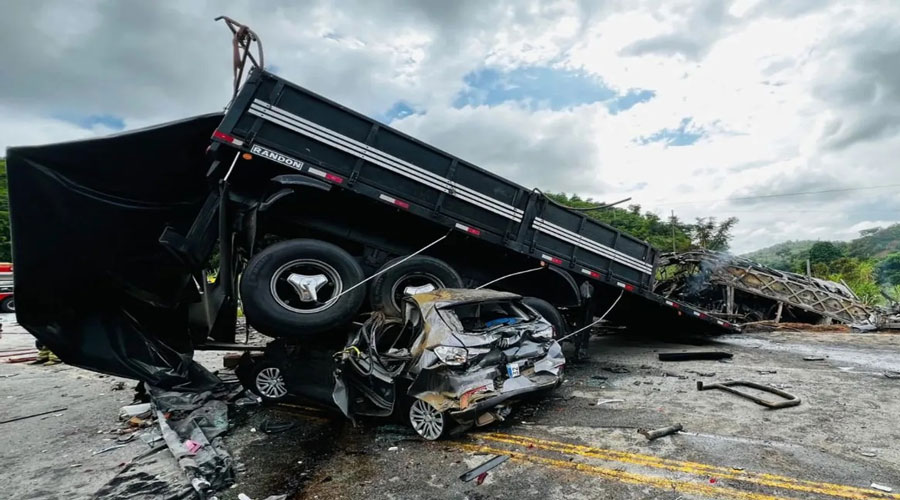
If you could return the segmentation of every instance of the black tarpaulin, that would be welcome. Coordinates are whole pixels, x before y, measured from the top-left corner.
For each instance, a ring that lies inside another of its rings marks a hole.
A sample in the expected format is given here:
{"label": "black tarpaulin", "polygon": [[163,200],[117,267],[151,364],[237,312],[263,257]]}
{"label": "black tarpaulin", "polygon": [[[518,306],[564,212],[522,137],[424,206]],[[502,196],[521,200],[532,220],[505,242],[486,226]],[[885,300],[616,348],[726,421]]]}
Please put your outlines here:
{"label": "black tarpaulin", "polygon": [[161,388],[203,389],[219,383],[217,378],[192,361],[185,303],[196,289],[187,270],[157,242],[166,225],[185,234],[208,192],[205,174],[210,162],[205,157],[211,134],[221,119],[221,114],[211,114],[108,137],[42,146],[9,148],[7,155],[17,314],[18,322],[69,364],[145,381]]}

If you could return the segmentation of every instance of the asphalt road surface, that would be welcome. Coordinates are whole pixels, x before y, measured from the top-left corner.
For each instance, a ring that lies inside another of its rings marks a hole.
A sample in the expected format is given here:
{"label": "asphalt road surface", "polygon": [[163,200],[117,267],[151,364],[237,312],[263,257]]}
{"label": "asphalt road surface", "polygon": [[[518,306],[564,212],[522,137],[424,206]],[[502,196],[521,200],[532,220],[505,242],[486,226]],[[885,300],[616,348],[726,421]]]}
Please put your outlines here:
{"label": "asphalt road surface", "polygon": [[[897,422],[900,381],[884,374],[900,370],[900,334],[778,333],[724,336],[700,346],[618,335],[593,338],[590,363],[568,365],[565,384],[545,399],[521,404],[504,422],[438,442],[422,442],[401,422],[368,419],[354,426],[338,415],[299,403],[254,409],[238,415],[226,442],[235,459],[238,483],[218,496],[227,500],[244,493],[254,500],[277,494],[310,499],[365,498],[665,499],[714,498],[757,500],[780,498],[900,499],[900,427]],[[130,391],[111,391],[117,380],[67,366],[45,367],[0,363],[0,420],[50,407],[67,406],[65,412],[0,425],[0,481],[10,498],[87,498],[114,475],[120,464],[148,448],[138,440],[119,449],[92,456],[111,442],[119,407],[130,400]],[[798,407],[771,410],[722,391],[697,391],[696,381],[750,380],[781,388],[803,399]],[[656,353],[719,349],[735,354],[731,361],[660,362]],[[500,454],[512,457],[479,481],[463,482],[458,477],[470,468]],[[637,429],[662,427],[681,423],[685,431],[649,442]],[[156,476],[178,480],[176,464],[160,453]],[[283,433],[265,434],[257,429],[266,421],[293,422],[297,425]],[[0,350],[27,343],[28,335],[3,333]],[[220,368],[220,356],[207,356],[206,362]],[[870,487],[874,483],[894,488],[890,493]]]}

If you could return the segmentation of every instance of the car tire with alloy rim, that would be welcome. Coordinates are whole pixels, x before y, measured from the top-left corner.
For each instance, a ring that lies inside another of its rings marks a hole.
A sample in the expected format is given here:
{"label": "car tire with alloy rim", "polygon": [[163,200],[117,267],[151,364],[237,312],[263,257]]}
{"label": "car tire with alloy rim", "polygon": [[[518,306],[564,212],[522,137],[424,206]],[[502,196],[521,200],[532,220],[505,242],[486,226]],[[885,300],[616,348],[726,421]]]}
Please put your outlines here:
{"label": "car tire with alloy rim", "polygon": [[349,253],[337,246],[323,241],[310,239],[295,239],[281,242],[268,247],[252,257],[242,275],[240,290],[244,313],[249,323],[262,333],[274,337],[300,337],[319,333],[342,326],[350,322],[358,311],[365,298],[365,287],[361,286],[341,294],[363,280],[363,273],[358,263]]}
{"label": "car tire with alloy rim", "polygon": [[269,361],[260,361],[255,364],[253,368],[251,380],[251,391],[255,393],[265,401],[274,403],[283,400],[289,393],[286,385],[282,368],[276,363]]}
{"label": "car tire with alloy rim", "polygon": [[450,265],[436,258],[422,255],[416,255],[403,262],[395,264],[406,257],[394,259],[386,263],[381,269],[391,268],[375,279],[371,287],[369,296],[372,309],[383,311],[386,315],[400,316],[400,304],[403,297],[408,291],[412,289],[430,286],[434,289],[443,288],[462,288],[462,278]]}
{"label": "car tire with alloy rim", "polygon": [[424,400],[419,399],[415,399],[410,406],[409,413],[409,422],[418,435],[427,440],[436,440],[443,436],[448,426],[448,418],[446,412],[442,412]]}

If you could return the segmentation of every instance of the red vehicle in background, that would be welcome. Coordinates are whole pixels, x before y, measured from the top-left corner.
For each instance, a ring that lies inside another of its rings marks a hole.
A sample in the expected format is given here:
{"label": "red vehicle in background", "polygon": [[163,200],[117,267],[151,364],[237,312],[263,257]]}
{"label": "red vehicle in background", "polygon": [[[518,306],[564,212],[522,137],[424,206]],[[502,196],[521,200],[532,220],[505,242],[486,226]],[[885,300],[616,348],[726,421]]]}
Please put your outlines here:
{"label": "red vehicle in background", "polygon": [[13,289],[13,263],[0,263],[0,312],[5,313],[11,313],[15,312],[15,307]]}

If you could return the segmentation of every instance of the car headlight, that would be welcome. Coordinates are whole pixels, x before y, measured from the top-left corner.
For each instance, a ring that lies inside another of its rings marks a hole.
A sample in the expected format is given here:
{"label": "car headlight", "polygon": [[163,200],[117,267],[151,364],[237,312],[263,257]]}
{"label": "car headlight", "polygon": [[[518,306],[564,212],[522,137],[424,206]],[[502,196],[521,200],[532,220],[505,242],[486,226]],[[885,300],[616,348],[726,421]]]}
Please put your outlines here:
{"label": "car headlight", "polygon": [[459,366],[464,364],[468,361],[470,356],[476,356],[490,352],[490,348],[467,348],[452,346],[437,346],[432,350],[443,364],[450,366]]}
{"label": "car headlight", "polygon": [[433,351],[443,364],[454,366],[458,366],[464,364],[467,360],[468,357],[466,349],[461,347],[445,346],[438,346],[433,349]]}
{"label": "car headlight", "polygon": [[553,326],[547,324],[545,327],[532,331],[531,334],[532,339],[537,340],[550,340],[554,338],[555,334]]}

